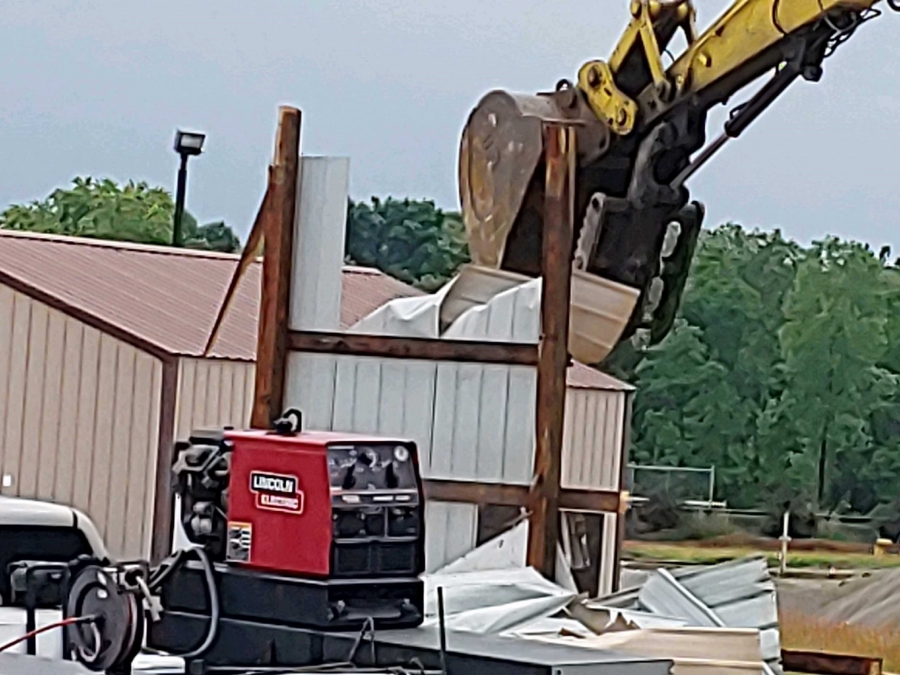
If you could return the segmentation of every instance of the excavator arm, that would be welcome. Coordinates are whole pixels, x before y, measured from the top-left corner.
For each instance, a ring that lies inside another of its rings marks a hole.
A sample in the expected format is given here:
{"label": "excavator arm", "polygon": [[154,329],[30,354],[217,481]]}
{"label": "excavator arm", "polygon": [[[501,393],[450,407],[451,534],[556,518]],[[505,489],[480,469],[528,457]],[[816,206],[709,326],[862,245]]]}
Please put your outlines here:
{"label": "excavator arm", "polygon": [[[690,0],[632,0],[630,22],[608,61],[592,60],[581,66],[576,83],[561,80],[554,91],[531,96],[492,91],[481,100],[469,117],[460,145],[459,184],[462,210],[474,265],[538,276],[540,272],[543,211],[543,123],[566,120],[576,128],[577,148],[575,268],[639,290],[641,296],[631,316],[624,322],[620,340],[652,345],[662,340],[672,327],[703,221],[704,206],[691,200],[685,182],[731,139],[737,137],[797,79],[820,80],[823,62],[865,22],[880,15],[881,0],[737,0],[704,33],[697,33],[695,10]],[[734,109],[721,135],[711,143],[706,142],[707,113],[771,71],[773,75],[749,100]],[[667,69],[661,59],[680,30],[688,45]],[[900,12],[900,0],[884,0],[893,9]]]}

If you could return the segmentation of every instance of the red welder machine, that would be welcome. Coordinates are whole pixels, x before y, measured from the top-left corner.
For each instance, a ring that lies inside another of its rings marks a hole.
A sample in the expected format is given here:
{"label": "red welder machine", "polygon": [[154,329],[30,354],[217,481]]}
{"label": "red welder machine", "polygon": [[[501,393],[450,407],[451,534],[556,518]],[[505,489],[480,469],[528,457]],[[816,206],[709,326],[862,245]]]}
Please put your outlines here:
{"label": "red welder machine", "polygon": [[424,617],[424,501],[416,445],[408,440],[303,430],[301,413],[291,409],[268,430],[240,431],[229,428],[193,433],[188,441],[176,443],[173,470],[176,494],[182,499],[182,525],[193,546],[179,551],[155,567],[143,562],[110,565],[108,561],[74,561],[66,575],[65,615],[90,619],[69,629],[69,641],[78,661],[93,671],[127,672],[140,645],[183,657],[190,673],[237,666],[314,665],[330,660],[327,644],[342,632],[419,627]]}
{"label": "red welder machine", "polygon": [[[190,540],[205,547],[215,562],[227,564],[233,574],[273,574],[295,577],[318,589],[324,584],[340,597],[327,607],[327,622],[316,619],[311,623],[325,627],[355,622],[354,601],[365,599],[346,596],[348,589],[363,585],[367,589],[364,616],[415,624],[420,623],[421,583],[417,576],[424,571],[424,501],[415,444],[409,441],[329,432],[301,431],[301,413],[292,409],[268,431],[233,431],[194,432],[188,442],[176,445],[176,462],[173,468],[182,502],[182,523]],[[396,597],[388,590],[396,587],[409,597]]]}
{"label": "red welder machine", "polygon": [[[186,535],[202,551],[197,560],[176,557],[151,576],[163,609],[158,620],[148,623],[148,646],[170,653],[196,655],[209,664],[284,662],[314,663],[316,649],[307,643],[314,632],[415,627],[422,623],[424,615],[424,587],[420,575],[424,570],[424,502],[416,446],[408,440],[303,430],[300,411],[290,410],[268,430],[244,431],[226,429],[193,433],[188,441],[177,443],[173,470]],[[274,634],[294,633],[279,654],[260,654],[272,648]],[[212,624],[216,625],[216,639],[209,639]]]}
{"label": "red welder machine", "polygon": [[415,577],[424,570],[422,500],[415,444],[411,442],[326,432],[299,432],[300,414],[293,410],[270,431],[195,432],[188,444],[179,444],[175,471],[183,504],[183,524],[190,540],[207,547],[214,559],[248,570],[259,570],[319,579],[366,579]]}
{"label": "red welder machine", "polygon": [[90,617],[89,624],[73,626],[68,635],[78,661],[95,671],[124,672],[143,641],[151,648],[180,656],[201,670],[237,666],[311,665],[328,661],[327,636],[343,632],[411,628],[424,622],[424,501],[416,445],[408,440],[303,430],[300,411],[290,410],[268,430],[240,431],[229,428],[193,433],[188,441],[176,443],[173,471],[176,492],[182,503],[182,525],[193,546],[179,551],[155,567],[142,562],[111,565],[102,561],[76,561],[68,577],[65,606],[67,616]]}

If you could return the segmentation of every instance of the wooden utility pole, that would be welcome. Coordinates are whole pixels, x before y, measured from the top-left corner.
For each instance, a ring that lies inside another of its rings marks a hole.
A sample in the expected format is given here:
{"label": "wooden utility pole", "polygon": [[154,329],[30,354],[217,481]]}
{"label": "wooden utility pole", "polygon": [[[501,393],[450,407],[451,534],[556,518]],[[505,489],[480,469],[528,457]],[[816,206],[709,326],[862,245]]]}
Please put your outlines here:
{"label": "wooden utility pole", "polygon": [[283,411],[286,364],[288,350],[289,314],[292,273],[293,247],[299,171],[301,110],[284,106],[279,109],[279,122],[268,193],[272,199],[263,213],[263,230],[264,250],[257,355],[255,396],[250,425],[255,428],[267,428]]}
{"label": "wooden utility pole", "polygon": [[541,338],[539,346],[537,390],[535,468],[529,501],[531,510],[528,544],[528,563],[550,579],[554,578],[559,529],[560,481],[567,369],[569,361],[568,343],[573,243],[574,182],[575,172],[575,133],[573,128],[549,123],[544,129],[546,176],[542,251]]}

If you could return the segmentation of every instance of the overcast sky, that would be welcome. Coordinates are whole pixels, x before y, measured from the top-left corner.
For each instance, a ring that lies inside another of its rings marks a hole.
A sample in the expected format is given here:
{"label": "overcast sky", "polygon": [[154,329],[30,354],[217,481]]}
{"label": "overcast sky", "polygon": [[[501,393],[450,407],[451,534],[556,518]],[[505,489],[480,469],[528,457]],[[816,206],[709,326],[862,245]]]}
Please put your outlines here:
{"label": "overcast sky", "polygon": [[[79,174],[141,180],[172,187],[178,160],[170,146],[177,126],[208,132],[207,153],[191,162],[187,207],[203,222],[223,218],[243,236],[255,214],[263,191],[279,104],[297,105],[304,111],[303,146],[305,153],[350,156],[352,197],[386,195],[432,198],[445,208],[457,208],[456,159],[460,128],[480,95],[495,87],[528,92],[550,89],[561,78],[574,78],[582,61],[607,57],[627,21],[628,0],[552,0],[180,0],[124,1],[0,0],[0,206],[41,198]],[[900,256],[898,165],[900,145],[900,76],[896,48],[900,17],[889,12],[866,26],[828,62],[822,83],[798,83],[739,140],[732,144],[691,183],[694,196],[707,204],[710,225],[733,219],[748,226],[777,227],[803,242],[829,233],[892,246]],[[702,29],[729,4],[728,0],[696,0]],[[724,114],[718,113],[709,134],[716,135]]]}

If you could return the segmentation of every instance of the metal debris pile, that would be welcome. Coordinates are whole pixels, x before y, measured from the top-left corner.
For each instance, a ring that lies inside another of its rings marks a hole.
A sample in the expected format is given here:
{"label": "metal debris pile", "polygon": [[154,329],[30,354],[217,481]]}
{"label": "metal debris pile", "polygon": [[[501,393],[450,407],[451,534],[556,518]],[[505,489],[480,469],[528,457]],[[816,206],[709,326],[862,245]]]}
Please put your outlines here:
{"label": "metal debris pile", "polygon": [[465,564],[457,563],[426,577],[426,624],[437,622],[436,588],[443,588],[446,627],[450,630],[499,635],[517,639],[541,640],[638,656],[671,659],[674,675],[713,672],[782,674],[776,591],[763,557],[752,557],[709,567],[652,571],[639,585],[606,597],[589,599],[564,586],[546,580],[532,568],[504,564],[495,544],[490,559],[470,554]]}

